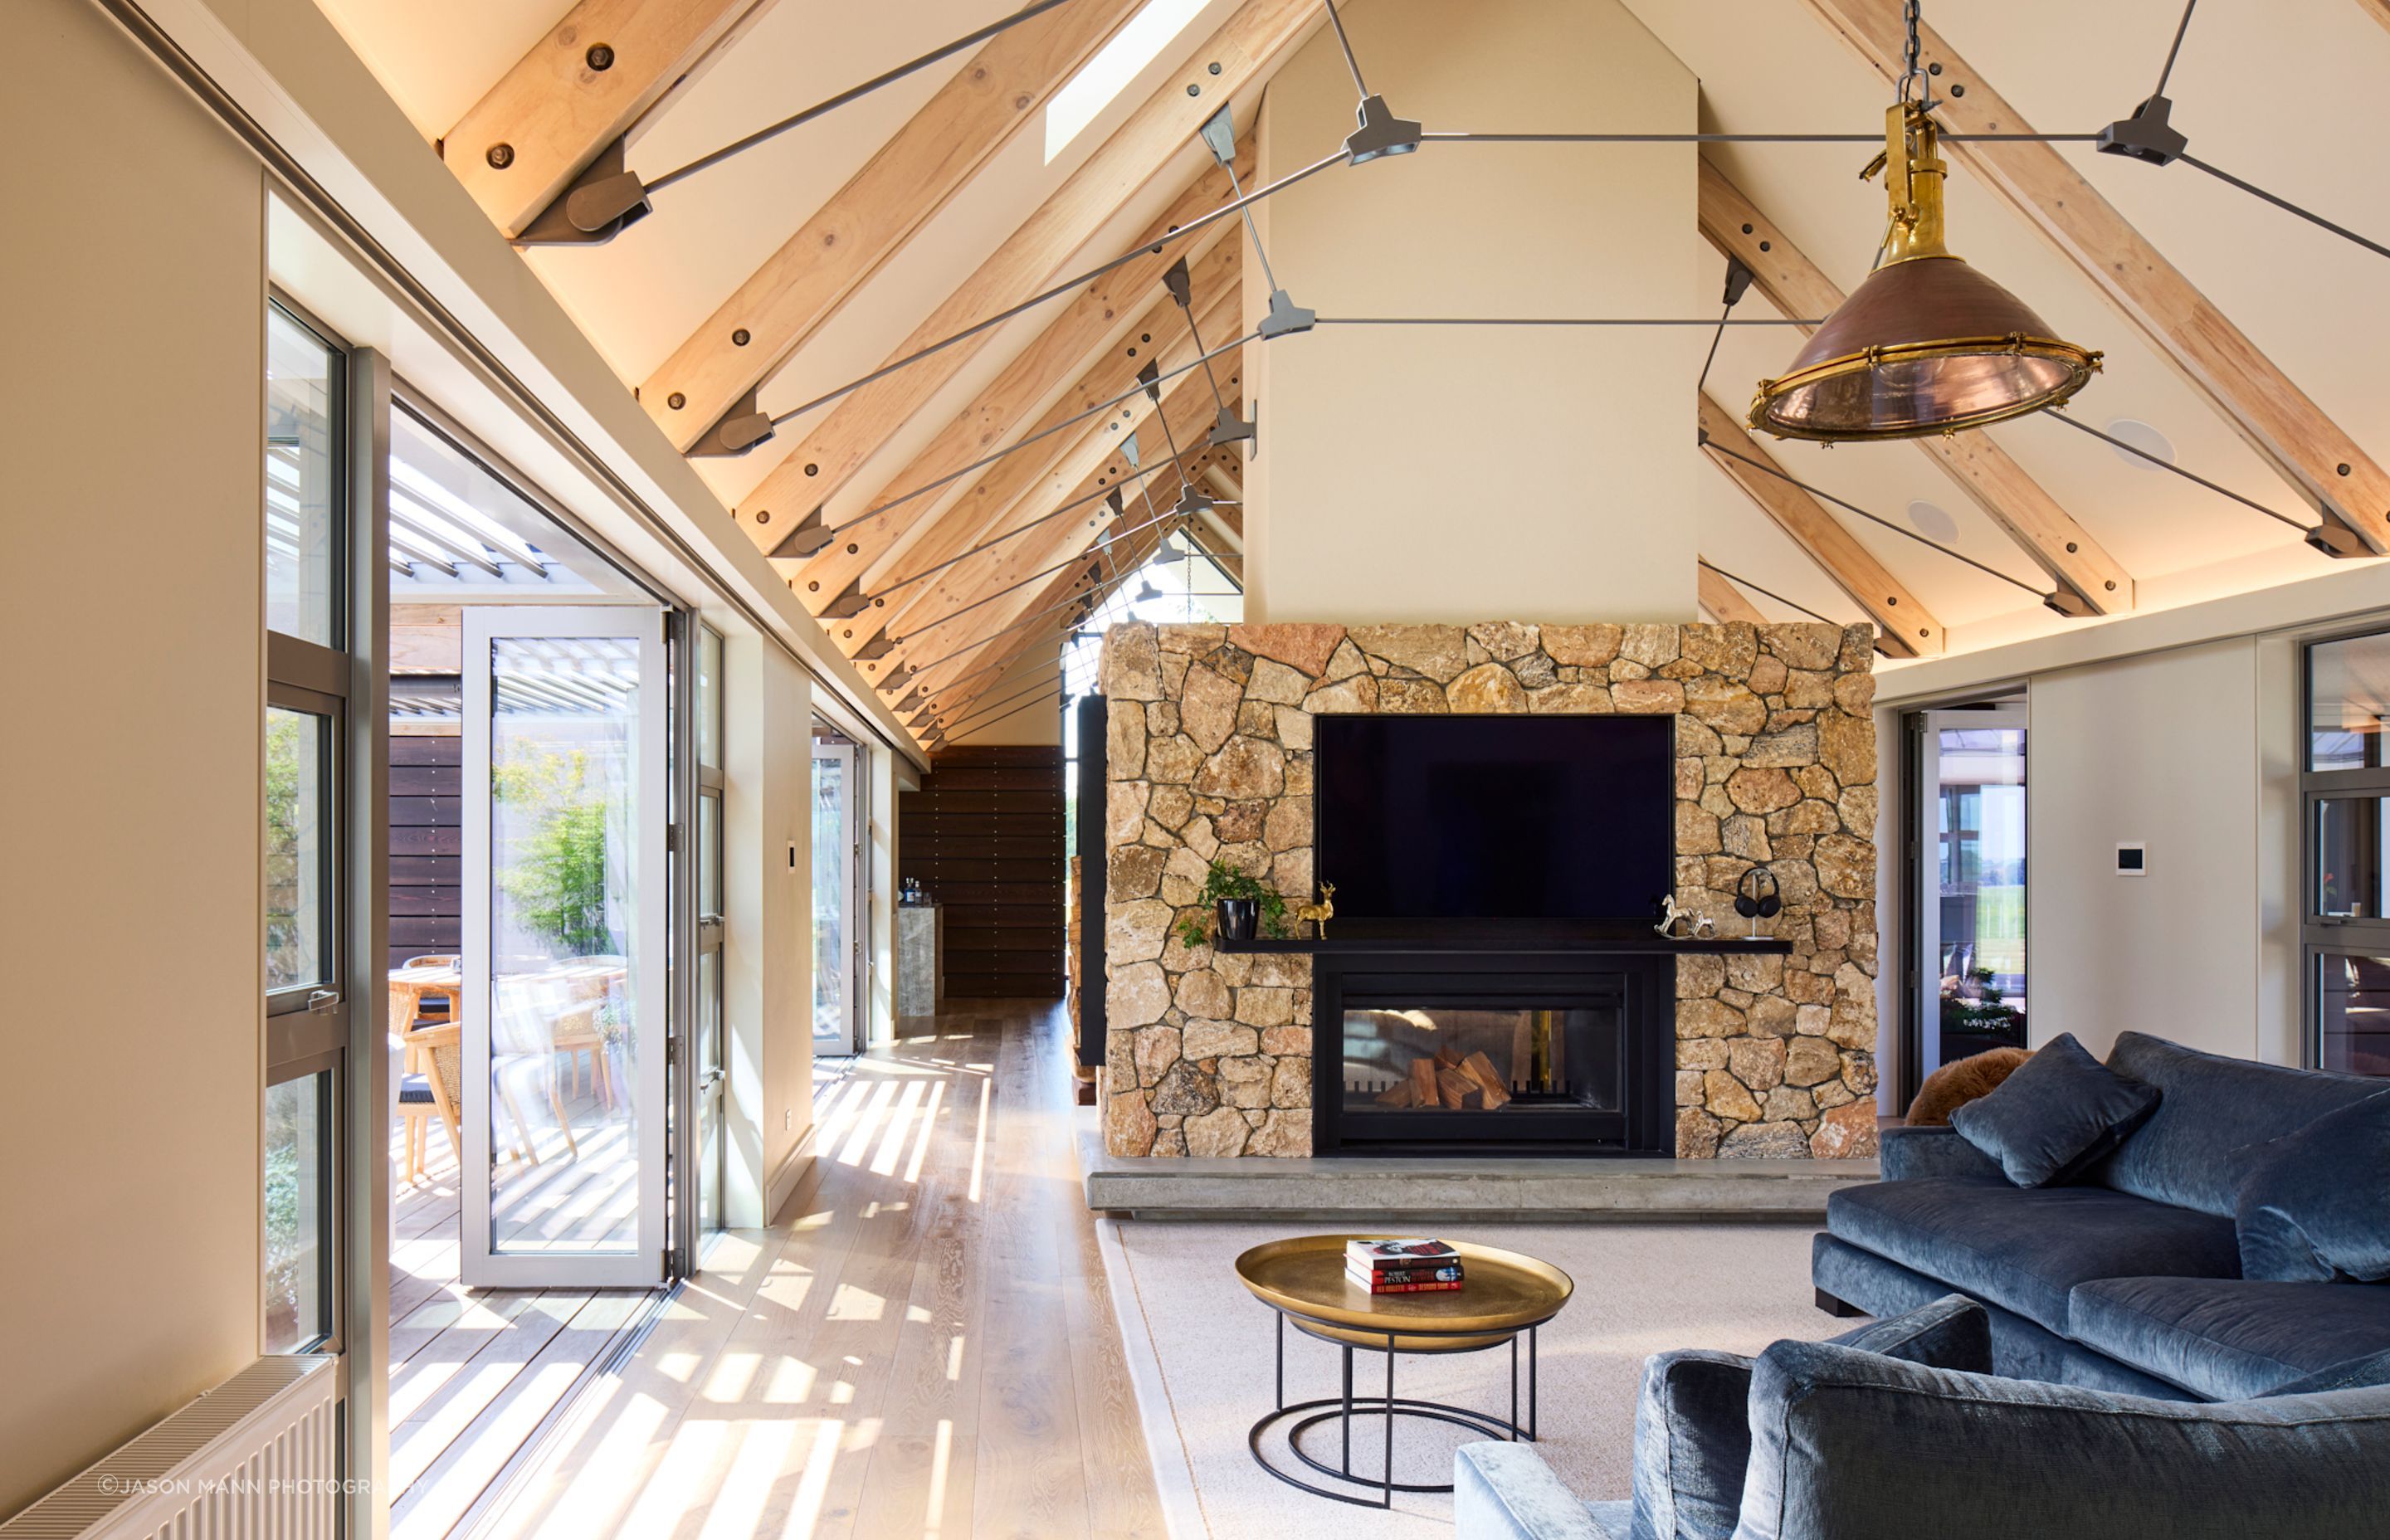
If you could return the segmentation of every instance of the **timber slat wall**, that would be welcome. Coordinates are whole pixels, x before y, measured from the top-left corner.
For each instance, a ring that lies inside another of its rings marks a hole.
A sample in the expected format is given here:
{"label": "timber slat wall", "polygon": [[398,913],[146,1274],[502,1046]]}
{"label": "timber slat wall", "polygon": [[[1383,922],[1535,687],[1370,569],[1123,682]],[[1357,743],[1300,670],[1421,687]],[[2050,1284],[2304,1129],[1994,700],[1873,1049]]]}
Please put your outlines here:
{"label": "timber slat wall", "polygon": [[1065,822],[1061,752],[1058,746],[959,747],[936,752],[921,790],[899,795],[897,877],[916,879],[945,910],[945,990],[951,996],[986,998],[1054,998],[1064,994]]}
{"label": "timber slat wall", "polygon": [[395,967],[415,955],[457,953],[461,948],[461,737],[394,736],[390,739],[389,837],[390,963]]}

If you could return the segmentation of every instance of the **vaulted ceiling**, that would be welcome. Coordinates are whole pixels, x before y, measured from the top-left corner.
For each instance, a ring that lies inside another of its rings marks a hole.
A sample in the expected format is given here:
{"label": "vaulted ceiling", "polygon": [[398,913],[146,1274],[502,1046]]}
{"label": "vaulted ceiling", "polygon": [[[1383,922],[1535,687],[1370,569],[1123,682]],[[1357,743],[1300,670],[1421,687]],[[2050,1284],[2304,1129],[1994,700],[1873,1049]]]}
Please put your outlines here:
{"label": "vaulted ceiling", "polygon": [[[1242,132],[1272,71],[1325,20],[1317,0],[1073,0],[653,194],[653,211],[603,245],[524,247],[521,253],[713,487],[839,644],[924,732],[996,685],[1004,661],[1051,642],[1089,586],[1134,567],[1162,533],[1137,501],[1111,507],[1136,429],[1149,465],[1200,443],[1215,404],[1200,370],[1137,391],[1138,370],[1193,362],[1188,320],[1214,346],[1238,334],[1240,241],[1226,221],[817,405],[816,401],[1226,202],[1229,184],[1194,131],[1225,103]],[[2384,260],[2183,164],[2152,168],[2067,143],[1951,145],[1952,244],[2106,362],[2071,414],[2307,526],[2321,497],[2345,509],[2361,549],[2390,548],[2390,384]],[[1737,427],[1754,380],[1780,373],[1797,344],[1782,327],[1729,328],[1689,416],[1710,430],[1697,519],[1704,608],[1721,618],[1876,620],[1890,659],[1971,648],[2314,575],[2331,563],[2284,523],[2043,417],[1940,440],[1839,449],[1744,438]],[[863,7],[803,0],[321,0],[327,12],[503,232],[517,235],[615,141],[648,180],[1000,19],[1008,0],[931,0]],[[2390,199],[2371,163],[2390,127],[2390,8],[2381,0],[2313,0],[2295,7],[2213,3],[2196,13],[2166,90],[2195,155],[2370,236],[2390,237]],[[1935,0],[1925,16],[1942,121],[1951,131],[2087,133],[2126,114],[2151,90],[2182,12],[2178,0]],[[1888,101],[1899,0],[1624,0],[1700,80],[1705,133],[1869,132]],[[1868,273],[1882,229],[1882,197],[1856,181],[1861,146],[1743,142],[1703,145],[1701,216],[1711,276],[1722,289],[1729,253],[1758,277],[1738,316],[1820,316]],[[707,456],[708,436],[763,416],[794,414],[742,456]],[[1236,487],[1234,450],[1188,456],[1223,497]],[[1233,558],[1242,524],[1223,507],[1197,533]],[[1184,256],[1189,304],[1175,304],[1163,276]],[[1236,354],[1215,366],[1233,403]],[[1428,127],[1535,130],[1527,122]]]}

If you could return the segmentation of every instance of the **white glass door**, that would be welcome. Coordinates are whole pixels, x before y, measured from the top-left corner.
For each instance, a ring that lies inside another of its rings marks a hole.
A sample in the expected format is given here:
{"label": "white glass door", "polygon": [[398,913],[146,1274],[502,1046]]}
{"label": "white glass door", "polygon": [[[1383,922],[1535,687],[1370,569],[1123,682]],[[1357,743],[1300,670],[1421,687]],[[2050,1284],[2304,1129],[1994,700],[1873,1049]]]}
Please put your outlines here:
{"label": "white glass door", "polygon": [[634,1285],[660,1279],[666,1242],[667,678],[662,611],[636,607],[566,609],[490,606],[465,609],[463,1073],[466,1166],[462,1277],[467,1285],[515,1287]]}
{"label": "white glass door", "polygon": [[817,742],[814,745],[812,844],[814,937],[814,1030],[816,1048],[832,1053],[854,1052],[860,1046],[861,997],[857,866],[857,753],[853,744]]}

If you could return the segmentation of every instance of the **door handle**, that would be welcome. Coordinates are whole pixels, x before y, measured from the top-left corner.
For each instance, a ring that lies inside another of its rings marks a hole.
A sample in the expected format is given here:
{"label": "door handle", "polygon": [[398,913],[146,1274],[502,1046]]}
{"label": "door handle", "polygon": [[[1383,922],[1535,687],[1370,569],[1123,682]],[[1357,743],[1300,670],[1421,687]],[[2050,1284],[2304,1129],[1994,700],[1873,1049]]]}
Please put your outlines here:
{"label": "door handle", "polygon": [[307,997],[306,1007],[312,1014],[328,1014],[337,1007],[342,1001],[341,991],[328,989],[317,989],[311,992]]}

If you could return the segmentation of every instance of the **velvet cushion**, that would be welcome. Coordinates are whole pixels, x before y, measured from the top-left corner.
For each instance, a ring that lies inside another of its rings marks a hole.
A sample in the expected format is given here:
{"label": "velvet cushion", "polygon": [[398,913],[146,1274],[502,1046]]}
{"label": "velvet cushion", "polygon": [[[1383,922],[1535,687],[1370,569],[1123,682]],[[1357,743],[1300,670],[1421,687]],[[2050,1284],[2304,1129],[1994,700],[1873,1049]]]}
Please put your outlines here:
{"label": "velvet cushion", "polygon": [[2297,1283],[2140,1277],[2088,1281],[2072,1291],[2070,1334],[2077,1341],[2211,1399],[2227,1400],[2269,1393],[2280,1383],[2390,1348],[2390,1287],[2356,1284]]}
{"label": "velvet cushion", "polygon": [[2003,1183],[2007,1180],[1997,1161],[1981,1151],[1946,1125],[1920,1127],[1896,1126],[1882,1129],[1879,1138],[1881,1174],[1885,1181],[1938,1176],[1968,1176]]}
{"label": "velvet cushion", "polygon": [[2160,1097],[2155,1088],[2127,1078],[2102,1066],[2069,1034],[2062,1034],[2030,1058],[1994,1090],[1951,1112],[1950,1125],[1969,1142],[1998,1161],[2009,1179],[2020,1187],[2036,1187],[2063,1183],[2113,1149],[2152,1111]]}
{"label": "velvet cushion", "polygon": [[2390,1350],[2345,1362],[2275,1386],[2268,1392],[2269,1396],[2319,1393],[2345,1390],[2390,1386]]}
{"label": "velvet cushion", "polygon": [[2165,1402],[1922,1367],[1825,1343],[1778,1342],[1755,1365],[1750,1411],[1754,1439],[1736,1540],[2014,1540],[2025,1536],[2070,1540],[2324,1539],[2381,1532],[2384,1469],[2390,1469],[2390,1390],[2361,1390],[2218,1405]]}
{"label": "velvet cushion", "polygon": [[[1751,1442],[1748,1406],[1752,1360],[1724,1352],[1682,1349],[1648,1359],[1636,1418],[1632,1540],[1728,1540],[1735,1528]],[[1983,1305],[1952,1294],[1893,1318],[1870,1323],[1833,1340],[1865,1351],[1939,1367],[1989,1372],[1991,1358],[1988,1318]]]}
{"label": "velvet cushion", "polygon": [[1454,1516],[1456,1532],[1465,1540],[1625,1540],[1622,1506],[1616,1502],[1593,1505],[1583,1503],[1548,1467],[1532,1444],[1509,1441],[1463,1444],[1454,1455]]}
{"label": "velvet cushion", "polygon": [[2163,1098],[2147,1122],[2106,1160],[2085,1174],[2086,1180],[2152,1200],[2222,1216],[2234,1214],[2238,1194],[2248,1171],[2236,1151],[2297,1130],[2319,1117],[2383,1092],[2381,1080],[2276,1066],[2204,1053],[2139,1033],[2122,1033],[2107,1062],[2112,1070],[2159,1088]]}
{"label": "velvet cushion", "polygon": [[2243,1277],[2274,1280],[2328,1282],[2343,1277],[2368,1283],[2390,1279],[2390,1206],[2383,1182],[2390,1174],[2390,1090],[2320,1117],[2291,1134],[2237,1151],[2235,1157],[2250,1173],[2239,1193],[2235,1214]]}
{"label": "velvet cushion", "polygon": [[1977,1298],[2004,1306],[2062,1336],[2067,1334],[2067,1293],[2079,1282],[2101,1277],[2165,1276],[2230,1279],[2238,1275],[2238,1253],[2231,1221],[2082,1185],[2025,1189],[1974,1178],[1931,1178],[1874,1184],[1838,1190],[1828,1199],[1828,1229],[1838,1238]]}

